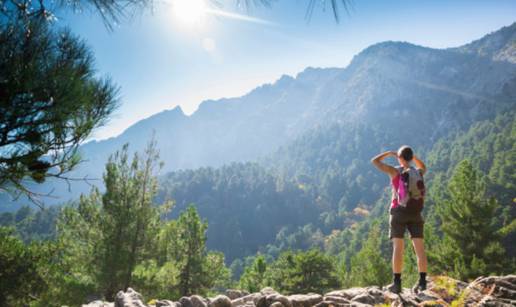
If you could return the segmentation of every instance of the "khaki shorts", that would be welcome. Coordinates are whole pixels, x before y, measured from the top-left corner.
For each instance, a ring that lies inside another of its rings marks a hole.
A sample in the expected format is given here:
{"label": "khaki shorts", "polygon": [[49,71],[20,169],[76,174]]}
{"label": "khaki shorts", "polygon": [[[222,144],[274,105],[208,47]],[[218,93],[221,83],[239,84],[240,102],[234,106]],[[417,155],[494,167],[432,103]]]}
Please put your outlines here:
{"label": "khaki shorts", "polygon": [[407,228],[410,234],[410,238],[423,238],[424,226],[424,221],[421,213],[408,213],[401,210],[404,208],[396,208],[390,210],[390,217],[389,238],[404,238],[404,233]]}

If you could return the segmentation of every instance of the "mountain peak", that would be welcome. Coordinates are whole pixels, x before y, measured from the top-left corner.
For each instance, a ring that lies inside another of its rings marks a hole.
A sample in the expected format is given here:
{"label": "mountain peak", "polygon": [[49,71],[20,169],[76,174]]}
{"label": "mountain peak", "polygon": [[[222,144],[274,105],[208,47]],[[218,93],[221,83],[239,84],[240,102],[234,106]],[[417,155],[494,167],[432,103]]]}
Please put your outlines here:
{"label": "mountain peak", "polygon": [[455,48],[450,48],[450,50],[454,50],[463,53],[467,53],[490,58],[495,61],[505,61],[516,64],[516,22],[491,33],[490,33],[477,40],[465,45]]}
{"label": "mountain peak", "polygon": [[185,115],[181,107],[181,106],[178,105],[171,110],[168,110],[175,113],[179,113],[183,115]]}
{"label": "mountain peak", "polygon": [[273,83],[274,86],[282,86],[289,85],[292,81],[293,83],[294,79],[293,77],[289,75],[283,74],[278,80]]}
{"label": "mountain peak", "polygon": [[167,120],[179,118],[187,117],[180,106],[178,105],[171,109],[164,110],[149,117],[141,121],[146,121],[152,119],[152,120],[156,120],[167,119]]}
{"label": "mountain peak", "polygon": [[323,82],[329,78],[331,78],[335,75],[343,71],[343,68],[331,68],[311,67],[307,67],[301,72],[297,74],[295,78],[296,80],[304,83],[309,82]]}
{"label": "mountain peak", "polygon": [[368,47],[359,53],[356,57],[372,56],[376,55],[380,55],[380,56],[384,55],[404,53],[409,52],[416,49],[428,49],[428,48],[413,44],[408,42],[400,41],[386,41],[374,44]]}

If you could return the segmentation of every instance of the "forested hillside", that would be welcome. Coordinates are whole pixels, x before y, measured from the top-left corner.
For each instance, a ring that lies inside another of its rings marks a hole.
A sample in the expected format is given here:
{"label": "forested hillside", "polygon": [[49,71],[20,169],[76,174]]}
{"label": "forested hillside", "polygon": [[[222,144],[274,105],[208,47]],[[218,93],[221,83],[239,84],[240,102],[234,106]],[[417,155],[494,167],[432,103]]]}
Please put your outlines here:
{"label": "forested hillside", "polygon": [[[90,183],[102,188],[101,175],[108,156],[125,143],[131,143],[131,150],[142,150],[153,135],[157,140],[166,171],[204,167],[217,167],[234,162],[254,161],[316,134],[328,134],[333,129],[340,129],[339,137],[347,142],[356,135],[376,138],[370,145],[383,147],[405,143],[428,148],[436,141],[456,129],[465,129],[475,121],[493,117],[496,113],[511,109],[515,100],[515,63],[503,60],[493,60],[493,54],[504,53],[504,59],[512,55],[513,34],[516,30],[516,23],[471,44],[453,49],[434,49],[403,42],[385,42],[372,45],[356,55],[346,68],[308,68],[294,77],[284,76],[275,82],[260,86],[243,96],[203,102],[192,115],[186,116],[180,108],[161,112],[131,126],[119,136],[107,140],[90,142],[80,148],[85,160],[71,176],[78,178],[98,179],[87,182],[71,182],[71,191],[64,185],[50,181],[36,189],[43,194],[52,191],[55,198],[45,199],[49,203],[57,203],[76,198],[82,193],[90,191]],[[484,50],[490,45],[489,55],[474,50]],[[499,36],[504,39],[492,39]]]}
{"label": "forested hillside", "polygon": [[[377,43],[358,54],[346,69],[307,69],[294,78],[285,76],[273,84],[261,86],[244,97],[204,102],[193,116],[185,116],[180,109],[162,112],[129,128],[119,137],[82,146],[83,154],[89,160],[74,175],[102,177],[95,186],[73,187],[70,201],[37,212],[26,207],[1,215],[0,267],[7,269],[0,285],[0,303],[48,305],[54,302],[71,305],[97,298],[113,300],[118,290],[133,286],[152,297],[167,297],[173,299],[192,294],[210,295],[233,286],[253,293],[268,285],[287,293],[299,291],[325,291],[342,287],[383,285],[390,280],[390,243],[387,236],[390,190],[387,176],[377,171],[369,161],[376,154],[408,144],[429,167],[426,175],[425,232],[431,275],[444,274],[463,280],[490,274],[507,274],[516,271],[516,208],[516,65],[513,61],[516,23],[462,48],[439,50],[397,42]],[[417,276],[413,253],[405,255],[405,281],[413,282]],[[67,189],[60,185],[57,194]]]}

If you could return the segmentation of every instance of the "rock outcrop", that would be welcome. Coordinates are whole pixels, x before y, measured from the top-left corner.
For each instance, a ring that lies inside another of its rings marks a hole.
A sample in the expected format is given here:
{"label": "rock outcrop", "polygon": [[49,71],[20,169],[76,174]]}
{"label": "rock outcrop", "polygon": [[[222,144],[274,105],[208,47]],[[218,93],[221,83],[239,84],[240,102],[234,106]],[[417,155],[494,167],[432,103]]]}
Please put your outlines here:
{"label": "rock outcrop", "polygon": [[259,292],[253,293],[237,290],[227,290],[225,295],[221,295],[211,298],[206,298],[196,295],[181,298],[176,302],[168,300],[157,300],[154,305],[146,305],[139,293],[130,288],[126,292],[120,291],[116,296],[114,303],[95,301],[82,307],[205,307],[306,307],[355,306],[359,307],[376,306],[390,306],[394,307],[409,306],[460,306],[498,306],[503,307],[516,306],[516,275],[480,277],[469,284],[444,276],[432,277],[428,285],[428,289],[417,294],[408,289],[403,289],[402,293],[396,294],[376,286],[361,288],[354,288],[332,291],[323,295],[315,293],[284,295],[269,287],[263,289]]}

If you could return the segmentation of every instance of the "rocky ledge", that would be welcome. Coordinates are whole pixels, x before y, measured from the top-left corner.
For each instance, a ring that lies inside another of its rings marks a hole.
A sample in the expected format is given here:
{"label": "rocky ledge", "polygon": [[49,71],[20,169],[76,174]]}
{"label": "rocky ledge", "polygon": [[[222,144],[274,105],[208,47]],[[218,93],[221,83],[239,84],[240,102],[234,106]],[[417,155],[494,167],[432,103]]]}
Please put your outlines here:
{"label": "rocky ledge", "polygon": [[154,300],[145,305],[141,294],[130,288],[125,292],[119,291],[113,303],[97,301],[81,306],[86,307],[254,307],[301,307],[316,306],[320,307],[341,306],[449,306],[516,306],[516,275],[480,277],[468,284],[445,276],[437,276],[430,278],[428,289],[417,294],[408,289],[404,289],[399,295],[378,287],[353,288],[349,289],[332,291],[323,295],[314,293],[287,295],[283,295],[270,288],[264,288],[259,292],[250,294],[244,291],[236,290],[227,290],[225,294],[210,298],[206,298],[196,295],[181,298],[177,301],[163,300]]}

